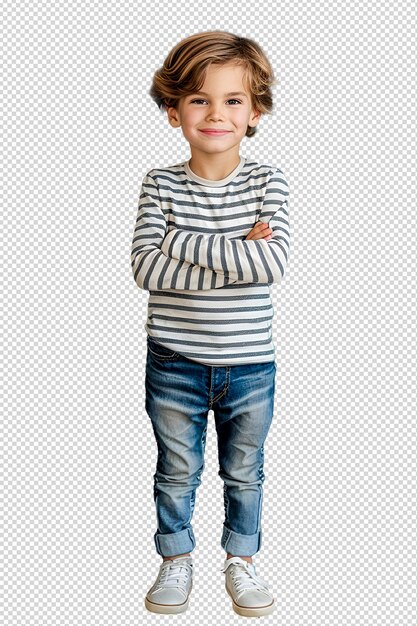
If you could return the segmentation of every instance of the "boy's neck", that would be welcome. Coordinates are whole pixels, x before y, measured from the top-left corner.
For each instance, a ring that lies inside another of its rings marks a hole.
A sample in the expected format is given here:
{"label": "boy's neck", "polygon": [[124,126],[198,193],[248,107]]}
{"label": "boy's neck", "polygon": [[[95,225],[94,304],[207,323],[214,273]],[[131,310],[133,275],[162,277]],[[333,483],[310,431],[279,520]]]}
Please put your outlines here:
{"label": "boy's neck", "polygon": [[203,155],[193,154],[188,163],[188,164],[193,173],[202,178],[215,181],[224,179],[238,166],[241,160],[239,153],[231,155],[226,153],[224,154]]}

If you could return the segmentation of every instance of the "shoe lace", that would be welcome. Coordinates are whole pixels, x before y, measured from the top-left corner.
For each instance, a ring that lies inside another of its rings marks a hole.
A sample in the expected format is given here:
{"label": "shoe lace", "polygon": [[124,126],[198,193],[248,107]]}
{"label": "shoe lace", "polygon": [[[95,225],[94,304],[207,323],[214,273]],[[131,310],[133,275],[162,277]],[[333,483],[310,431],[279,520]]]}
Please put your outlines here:
{"label": "shoe lace", "polygon": [[182,559],[176,559],[173,561],[167,561],[162,565],[159,580],[158,588],[167,587],[180,587],[186,584],[190,574],[189,565],[187,567]]}
{"label": "shoe lace", "polygon": [[[255,571],[255,566],[247,562],[235,561],[231,563],[233,568],[231,574],[234,584],[236,592],[239,598],[245,591],[255,590],[263,592],[269,596],[268,585],[260,576],[258,576]],[[225,567],[220,571],[225,572],[228,567]]]}

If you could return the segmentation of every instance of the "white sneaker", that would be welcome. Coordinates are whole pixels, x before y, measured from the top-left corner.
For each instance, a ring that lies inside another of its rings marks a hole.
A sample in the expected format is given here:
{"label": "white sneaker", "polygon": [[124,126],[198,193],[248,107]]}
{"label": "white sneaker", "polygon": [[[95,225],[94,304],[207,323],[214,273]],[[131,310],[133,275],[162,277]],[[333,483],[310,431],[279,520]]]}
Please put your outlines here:
{"label": "white sneaker", "polygon": [[256,574],[255,565],[248,562],[240,557],[235,556],[225,560],[223,569],[221,571],[226,574],[226,589],[233,602],[233,608],[236,613],[243,616],[262,616],[271,613],[275,610],[275,603],[274,598],[268,588],[267,583]]}
{"label": "white sneaker", "polygon": [[145,601],[146,608],[151,612],[167,614],[183,612],[187,610],[189,602],[189,597],[192,587],[193,564],[191,556],[186,556],[162,561],[156,581],[146,594]]}

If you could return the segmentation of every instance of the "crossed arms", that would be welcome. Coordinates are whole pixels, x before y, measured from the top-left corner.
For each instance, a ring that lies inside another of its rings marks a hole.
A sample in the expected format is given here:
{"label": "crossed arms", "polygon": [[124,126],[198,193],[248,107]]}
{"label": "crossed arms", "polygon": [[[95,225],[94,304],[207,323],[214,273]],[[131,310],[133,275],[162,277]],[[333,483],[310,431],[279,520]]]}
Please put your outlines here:
{"label": "crossed arms", "polygon": [[[281,170],[273,172],[268,182],[259,219],[269,223],[272,233],[271,239],[247,240],[240,238],[232,238],[216,233],[205,233],[174,227],[168,231],[165,216],[162,210],[157,185],[150,172],[145,175],[142,185],[136,222],[133,237],[131,252],[132,269],[135,281],[139,287],[148,291],[173,289],[188,290],[202,290],[219,288],[229,284],[265,283],[269,284],[278,283],[283,278],[288,259],[290,236],[288,205],[288,186]],[[248,234],[254,224],[250,223],[246,229]]]}

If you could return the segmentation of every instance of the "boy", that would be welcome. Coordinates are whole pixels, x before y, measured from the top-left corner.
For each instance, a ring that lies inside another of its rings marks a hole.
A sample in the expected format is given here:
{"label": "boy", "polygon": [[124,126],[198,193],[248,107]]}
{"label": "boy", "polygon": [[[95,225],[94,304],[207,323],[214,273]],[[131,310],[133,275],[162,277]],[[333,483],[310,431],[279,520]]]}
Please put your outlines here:
{"label": "boy", "polygon": [[275,81],[269,62],[258,43],[223,31],[197,33],[181,41],[168,55],[162,68],[155,73],[150,94],[160,108],[165,110],[171,127],[179,128],[190,145],[191,158],[185,162],[149,171],[143,179],[132,245],[132,270],[137,286],[149,292],[147,325],[146,405],[159,451],[153,487],[158,525],[154,538],[156,549],[163,559],[156,581],[145,597],[145,608],[156,613],[178,613],[186,610],[192,585],[194,537],[191,521],[194,509],[196,489],[202,479],[208,410],[214,411],[218,444],[220,475],[223,480],[225,517],[221,545],[227,551],[224,566],[226,588],[236,613],[246,616],[261,616],[272,612],[276,604],[266,582],[257,576],[252,557],[260,548],[264,444],[273,416],[276,365],[271,330],[273,310],[268,286],[283,279],[289,251],[288,184],[281,169],[260,163],[239,155],[240,140],[254,135],[262,113],[272,112],[271,86]]}

